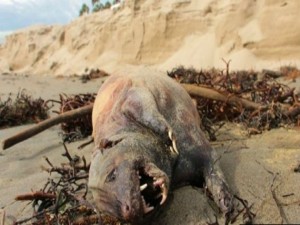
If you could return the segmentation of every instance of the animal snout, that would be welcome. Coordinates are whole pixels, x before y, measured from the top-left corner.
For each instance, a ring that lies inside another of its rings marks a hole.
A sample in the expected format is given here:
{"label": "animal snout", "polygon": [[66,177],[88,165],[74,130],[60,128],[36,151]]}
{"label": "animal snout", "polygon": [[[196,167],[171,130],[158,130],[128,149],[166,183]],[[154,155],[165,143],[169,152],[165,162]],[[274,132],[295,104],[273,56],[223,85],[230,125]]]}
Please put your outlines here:
{"label": "animal snout", "polygon": [[123,218],[126,220],[131,220],[132,218],[133,216],[134,218],[134,213],[130,204],[126,202],[122,205],[121,211],[122,211]]}

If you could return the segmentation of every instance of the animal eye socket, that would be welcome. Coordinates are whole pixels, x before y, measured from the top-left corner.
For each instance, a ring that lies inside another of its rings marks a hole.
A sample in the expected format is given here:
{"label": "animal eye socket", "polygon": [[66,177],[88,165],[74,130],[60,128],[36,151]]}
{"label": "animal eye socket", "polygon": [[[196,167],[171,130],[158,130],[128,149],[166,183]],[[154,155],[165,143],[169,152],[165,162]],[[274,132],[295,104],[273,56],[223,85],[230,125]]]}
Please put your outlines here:
{"label": "animal eye socket", "polygon": [[107,175],[106,180],[106,182],[113,182],[116,178],[117,172],[116,174],[116,169],[114,169]]}

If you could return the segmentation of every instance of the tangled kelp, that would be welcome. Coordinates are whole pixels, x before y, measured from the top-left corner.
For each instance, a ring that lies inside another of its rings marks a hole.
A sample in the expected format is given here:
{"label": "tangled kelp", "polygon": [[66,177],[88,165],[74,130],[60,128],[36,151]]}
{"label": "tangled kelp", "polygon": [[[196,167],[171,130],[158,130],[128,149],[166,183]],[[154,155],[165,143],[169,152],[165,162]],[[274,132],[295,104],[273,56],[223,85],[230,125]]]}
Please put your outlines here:
{"label": "tangled kelp", "polygon": [[40,98],[35,99],[26,92],[26,90],[21,90],[17,95],[14,100],[11,95],[4,101],[0,100],[0,128],[4,128],[8,127],[21,125],[24,124],[37,122],[48,118],[48,113],[49,107],[46,105],[44,99]]}
{"label": "tangled kelp", "polygon": [[101,224],[106,225],[118,225],[122,224],[116,219],[102,214],[97,214],[95,209],[87,200],[87,182],[89,169],[90,165],[86,161],[84,157],[74,156],[71,155],[64,144],[65,153],[61,154],[66,158],[66,162],[58,166],[53,165],[51,161],[47,158],[45,159],[49,167],[43,169],[49,173],[55,173],[59,176],[55,178],[49,178],[45,185],[41,190],[16,196],[16,200],[21,201],[32,201],[32,206],[34,210],[33,216],[28,218],[16,221],[13,225],[28,224],[29,222],[33,225],[69,224],[78,225]]}
{"label": "tangled kelp", "polygon": [[[248,129],[250,133],[259,133],[263,131],[289,124],[298,124],[300,119],[298,116],[300,112],[300,95],[296,93],[294,89],[283,84],[274,79],[275,72],[267,70],[261,72],[251,71],[239,71],[229,72],[229,64],[226,71],[214,69],[208,70],[202,70],[198,71],[192,68],[188,69],[181,67],[176,68],[168,72],[169,76],[181,83],[195,85],[209,88],[227,96],[236,96],[243,99],[246,99],[254,103],[258,103],[261,107],[257,107],[257,109],[250,109],[237,105],[231,105],[226,102],[208,98],[196,96],[192,96],[197,102],[197,108],[201,118],[204,128],[209,134],[211,140],[215,140],[214,130],[211,126],[218,124],[218,126],[222,125],[222,121],[230,121],[244,124]],[[275,75],[284,76],[283,72],[279,72]],[[290,72],[287,68],[285,71]]]}
{"label": "tangled kelp", "polygon": [[[82,116],[66,122],[61,123],[61,128],[63,132],[63,141],[67,141],[69,142],[77,140],[86,137],[92,133],[92,123],[91,114],[83,116]],[[68,111],[72,110],[77,109],[90,104],[94,102],[96,95],[96,93],[91,94],[87,93],[88,94],[83,94],[71,95],[69,96],[65,94],[60,94],[60,100],[58,101],[54,100],[50,100],[47,102],[52,102],[59,103],[59,111],[53,111],[58,114],[62,114]]]}

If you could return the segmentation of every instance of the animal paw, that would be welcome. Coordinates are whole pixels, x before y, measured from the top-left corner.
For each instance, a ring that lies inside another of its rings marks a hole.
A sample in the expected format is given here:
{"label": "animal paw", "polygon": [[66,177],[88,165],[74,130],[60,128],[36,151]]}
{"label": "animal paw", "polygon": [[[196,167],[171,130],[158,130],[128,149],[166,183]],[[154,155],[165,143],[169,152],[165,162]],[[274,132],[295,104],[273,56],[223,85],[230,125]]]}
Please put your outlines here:
{"label": "animal paw", "polygon": [[214,201],[222,212],[225,214],[232,211],[233,205],[233,195],[230,193],[228,188],[226,184],[221,177],[216,173],[211,173],[209,177],[206,180],[206,189],[210,196]]}

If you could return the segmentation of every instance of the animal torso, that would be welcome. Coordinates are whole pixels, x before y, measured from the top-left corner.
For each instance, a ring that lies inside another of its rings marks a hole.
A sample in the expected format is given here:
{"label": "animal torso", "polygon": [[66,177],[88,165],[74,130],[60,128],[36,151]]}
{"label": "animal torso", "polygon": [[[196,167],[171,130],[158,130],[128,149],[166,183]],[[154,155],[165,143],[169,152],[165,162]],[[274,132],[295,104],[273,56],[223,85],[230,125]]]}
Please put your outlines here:
{"label": "animal torso", "polygon": [[107,212],[121,219],[134,223],[142,221],[143,217],[165,202],[170,189],[187,184],[191,184],[201,186],[205,185],[211,193],[217,204],[223,211],[227,211],[230,206],[228,202],[232,199],[221,172],[214,169],[212,157],[212,149],[200,128],[200,119],[195,106],[187,92],[176,82],[166,76],[126,75],[128,76],[111,76],[99,90],[94,106],[92,119],[93,125],[93,134],[96,148],[91,164],[89,184],[94,196],[95,204],[99,210]]}

